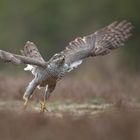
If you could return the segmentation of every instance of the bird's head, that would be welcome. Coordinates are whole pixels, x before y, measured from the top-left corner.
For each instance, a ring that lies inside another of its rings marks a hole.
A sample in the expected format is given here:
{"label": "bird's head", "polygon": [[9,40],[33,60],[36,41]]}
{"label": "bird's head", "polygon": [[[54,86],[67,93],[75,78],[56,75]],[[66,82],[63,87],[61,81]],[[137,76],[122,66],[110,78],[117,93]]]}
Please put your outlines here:
{"label": "bird's head", "polygon": [[65,56],[62,54],[55,54],[50,60],[50,62],[58,66],[63,65],[65,61]]}

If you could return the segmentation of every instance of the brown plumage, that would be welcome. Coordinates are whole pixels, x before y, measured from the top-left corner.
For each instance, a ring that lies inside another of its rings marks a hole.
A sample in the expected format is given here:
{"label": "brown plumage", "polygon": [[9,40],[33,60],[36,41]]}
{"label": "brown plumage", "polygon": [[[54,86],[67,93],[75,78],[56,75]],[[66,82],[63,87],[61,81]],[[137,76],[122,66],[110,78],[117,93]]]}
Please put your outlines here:
{"label": "brown plumage", "polygon": [[25,105],[26,104],[28,100],[32,95],[37,86],[43,87],[47,86],[46,87],[44,98],[44,102],[40,104],[42,105],[41,110],[44,111],[45,109],[45,100],[49,98],[50,94],[55,88],[57,81],[61,79],[65,74],[80,65],[85,58],[90,57],[101,55],[105,55],[111,52],[111,51],[124,45],[124,42],[131,36],[133,27],[131,23],[125,20],[119,22],[116,21],[92,34],[83,37],[79,37],[74,40],[75,41],[70,42],[68,46],[62,51],[52,56],[52,58],[48,61],[47,62],[43,59],[36,46],[33,42],[28,41],[25,45],[23,50],[21,51],[22,55],[13,54],[11,53],[0,50],[0,58],[6,62],[10,62],[14,64],[27,64],[27,66],[24,70],[30,70],[35,76],[35,77],[29,84],[27,88],[23,97],[26,101]]}

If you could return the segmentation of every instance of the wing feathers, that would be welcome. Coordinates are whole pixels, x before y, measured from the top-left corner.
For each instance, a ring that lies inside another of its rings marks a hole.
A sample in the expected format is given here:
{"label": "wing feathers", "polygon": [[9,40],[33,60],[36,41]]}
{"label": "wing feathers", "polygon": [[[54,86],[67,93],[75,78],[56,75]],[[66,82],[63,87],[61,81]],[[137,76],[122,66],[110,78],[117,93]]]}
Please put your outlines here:
{"label": "wing feathers", "polygon": [[8,52],[0,50],[0,59],[3,60],[3,61],[8,63],[9,62],[13,63],[14,64],[21,64],[22,63],[20,59],[18,59],[12,54]]}
{"label": "wing feathers", "polygon": [[20,55],[14,54],[1,50],[0,51],[0,59],[3,60],[3,61],[8,63],[9,62],[13,64],[19,65],[22,64],[27,64],[34,65],[42,67],[47,67],[46,62],[43,62],[32,58]]}
{"label": "wing feathers", "polygon": [[107,54],[103,51],[105,50],[106,52],[106,49],[112,50],[120,47],[123,46],[125,41],[132,35],[131,32],[133,28],[132,24],[131,23],[126,21],[125,19],[124,21],[120,22],[121,23],[115,22],[104,28],[100,30],[95,33],[96,40],[95,47],[94,51],[95,55],[102,55]]}
{"label": "wing feathers", "polygon": [[[27,41],[24,47],[24,50],[21,50],[21,54],[30,58],[34,58],[33,59],[41,62],[45,62],[43,58],[39,52],[36,45],[32,42],[28,41]],[[33,65],[31,65],[27,64],[27,67],[24,68],[25,71],[29,71],[28,70],[32,72],[33,74],[34,72],[37,68],[39,66]]]}
{"label": "wing feathers", "polygon": [[120,22],[116,21],[109,25],[105,27],[90,35],[84,36],[83,38],[79,37],[77,38],[73,41],[69,43],[69,45],[59,54],[63,54],[65,57],[65,63],[70,67],[74,67],[73,64],[79,64],[76,62],[79,62],[84,59],[90,56],[104,55],[109,53],[112,50],[120,47],[124,45],[124,42],[132,35],[131,31],[132,32],[133,27],[131,23],[125,20],[124,20]]}
{"label": "wing feathers", "polygon": [[33,42],[27,41],[24,47],[24,50],[21,51],[22,54],[28,57],[33,58],[37,60],[43,61],[44,63],[44,60],[38,50],[36,46]]}

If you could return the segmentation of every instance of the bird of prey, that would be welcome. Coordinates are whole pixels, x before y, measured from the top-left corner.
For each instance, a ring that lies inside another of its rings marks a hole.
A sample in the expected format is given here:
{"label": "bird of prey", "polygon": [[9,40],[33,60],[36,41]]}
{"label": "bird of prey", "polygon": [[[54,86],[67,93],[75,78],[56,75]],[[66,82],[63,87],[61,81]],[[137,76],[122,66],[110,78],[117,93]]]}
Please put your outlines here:
{"label": "bird of prey", "polygon": [[25,92],[23,98],[25,101],[24,106],[27,106],[27,104],[29,100],[32,96],[34,91],[37,87],[46,87],[44,95],[44,101],[42,101],[41,106],[41,110],[43,113],[46,109],[46,101],[55,88],[57,81],[61,79],[64,75],[72,70],[81,64],[84,59],[90,57],[105,55],[109,53],[113,50],[118,48],[124,45],[124,42],[130,37],[132,33],[133,25],[129,22],[125,20],[124,20],[120,22],[116,21],[109,25],[89,35],[82,37],[78,37],[73,41],[70,42],[66,48],[62,51],[53,55],[48,61],[45,61],[39,52],[36,46],[33,42],[28,41],[25,45],[23,50],[21,51],[21,55],[14,54],[1,50],[0,51],[0,59],[4,61],[5,62],[10,62],[17,65],[24,64],[28,66],[23,70],[30,70],[34,76],[34,78],[29,84],[27,87]]}

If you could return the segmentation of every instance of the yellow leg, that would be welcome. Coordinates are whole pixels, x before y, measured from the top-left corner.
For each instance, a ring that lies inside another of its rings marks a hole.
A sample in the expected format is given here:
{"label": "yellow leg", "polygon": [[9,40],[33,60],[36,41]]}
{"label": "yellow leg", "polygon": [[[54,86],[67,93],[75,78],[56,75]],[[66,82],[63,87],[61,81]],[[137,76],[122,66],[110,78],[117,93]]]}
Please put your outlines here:
{"label": "yellow leg", "polygon": [[48,111],[46,105],[46,100],[44,98],[44,101],[40,101],[40,106],[41,104],[40,111],[41,112],[45,113],[43,112]]}
{"label": "yellow leg", "polygon": [[27,108],[29,100],[27,100],[29,99],[23,96],[24,101],[25,100],[23,108],[25,110]]}

